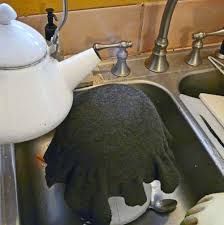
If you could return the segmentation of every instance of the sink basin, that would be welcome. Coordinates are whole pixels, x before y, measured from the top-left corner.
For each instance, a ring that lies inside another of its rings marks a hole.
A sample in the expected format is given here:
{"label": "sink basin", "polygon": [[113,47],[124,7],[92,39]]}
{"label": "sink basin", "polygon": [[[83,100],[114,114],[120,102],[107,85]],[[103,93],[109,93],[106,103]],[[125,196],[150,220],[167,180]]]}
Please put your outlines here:
{"label": "sink basin", "polygon": [[215,70],[209,70],[207,71],[201,71],[201,72],[190,75],[185,78],[180,82],[179,89],[180,93],[185,94],[192,97],[199,97],[199,93],[204,93],[220,95],[224,95],[224,75],[222,75],[219,71]]}
{"label": "sink basin", "polygon": [[[175,198],[178,202],[178,206],[175,212],[168,215],[160,216],[152,211],[148,211],[141,217],[137,220],[131,223],[137,225],[143,224],[152,225],[179,225],[185,214],[186,210],[194,205],[198,199],[207,194],[217,192],[224,191],[224,180],[222,174],[211,158],[206,150],[200,142],[180,111],[180,107],[176,101],[167,90],[154,83],[145,81],[136,81],[132,82],[126,82],[126,84],[138,88],[151,98],[168,129],[174,138],[174,152],[181,175],[181,182],[175,193],[168,195],[169,198]],[[15,155],[17,184],[17,188],[20,225],[78,225],[82,224],[79,220],[66,205],[63,198],[64,185],[58,184],[50,189],[46,186],[45,178],[44,165],[38,158],[44,154],[53,136],[53,132],[36,140],[16,145]],[[211,75],[206,73],[204,84],[210,83],[210,91],[216,93],[224,93],[224,88],[221,88],[221,81],[224,86],[224,77],[219,76],[213,71]],[[202,88],[206,91],[206,87],[198,83],[194,87],[190,84],[195,80],[192,75],[192,80],[186,80],[182,86],[182,90],[192,95],[196,96]],[[220,82],[215,83],[212,76],[217,76]],[[202,77],[202,75],[198,75],[198,79]],[[194,91],[194,88],[199,88]]]}

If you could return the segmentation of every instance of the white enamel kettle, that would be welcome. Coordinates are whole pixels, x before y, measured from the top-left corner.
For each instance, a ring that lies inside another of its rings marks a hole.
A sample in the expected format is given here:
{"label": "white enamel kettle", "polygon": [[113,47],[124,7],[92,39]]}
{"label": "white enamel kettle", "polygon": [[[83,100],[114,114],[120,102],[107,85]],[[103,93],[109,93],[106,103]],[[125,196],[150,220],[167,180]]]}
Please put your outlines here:
{"label": "white enamel kettle", "polygon": [[[44,38],[35,30],[29,26],[16,20],[17,15],[14,9],[3,2],[0,6],[0,144],[15,143],[31,140],[51,131],[61,123],[67,115],[70,110],[73,100],[73,90],[95,67],[101,61],[93,48],[85,51],[60,62],[51,57],[53,48],[48,47]],[[54,48],[56,45],[52,45]]]}

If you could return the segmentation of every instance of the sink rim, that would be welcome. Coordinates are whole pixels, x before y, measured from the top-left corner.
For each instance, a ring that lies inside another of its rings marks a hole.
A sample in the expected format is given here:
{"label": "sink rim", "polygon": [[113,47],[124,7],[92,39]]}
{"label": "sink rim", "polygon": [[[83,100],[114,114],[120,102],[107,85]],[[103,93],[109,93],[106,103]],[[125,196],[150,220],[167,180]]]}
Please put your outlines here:
{"label": "sink rim", "polygon": [[208,67],[210,68],[206,68],[198,70],[194,70],[190,72],[187,72],[183,78],[181,79],[179,83],[187,77],[194,75],[201,74],[209,72],[218,71],[217,69],[213,67]]}

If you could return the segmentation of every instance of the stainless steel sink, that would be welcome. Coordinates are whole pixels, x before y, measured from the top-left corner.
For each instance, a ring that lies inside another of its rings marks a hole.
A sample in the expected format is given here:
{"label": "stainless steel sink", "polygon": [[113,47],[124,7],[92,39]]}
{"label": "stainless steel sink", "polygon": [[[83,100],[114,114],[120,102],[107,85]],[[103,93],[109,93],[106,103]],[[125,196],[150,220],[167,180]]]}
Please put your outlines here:
{"label": "stainless steel sink", "polygon": [[219,71],[211,69],[209,69],[209,70],[197,72],[198,73],[192,73],[192,75],[189,75],[180,81],[179,88],[180,93],[185,94],[189,96],[196,97],[198,97],[200,93],[207,93],[211,94],[224,95],[224,75],[222,75]]}
{"label": "stainless steel sink", "polygon": [[[178,103],[172,95],[164,88],[154,83],[146,81],[130,81],[125,83],[137,88],[145,92],[152,100],[156,106],[159,113],[171,134],[173,135],[175,141],[174,148],[174,152],[181,174],[181,182],[175,193],[168,196],[177,199],[178,205],[177,210],[169,215],[159,215],[151,211],[146,212],[143,216],[131,224],[138,225],[179,225],[185,214],[186,210],[195,204],[197,200],[206,194],[217,192],[224,191],[224,181],[222,172],[214,162],[195,134],[186,120],[183,111]],[[16,224],[25,225],[77,225],[81,224],[79,220],[66,205],[63,198],[63,185],[59,184],[49,189],[46,185],[45,179],[44,164],[38,158],[44,154],[53,136],[53,132],[36,140],[16,145],[15,148],[16,183],[19,217]],[[210,89],[202,85],[198,81],[196,85],[191,87],[191,81],[196,80],[193,76],[182,80],[181,91],[196,96],[203,88],[215,93],[224,94],[224,88],[221,87],[224,85],[224,79],[214,71],[204,75],[197,75],[198,78],[204,79],[205,84],[210,83]],[[210,76],[216,76],[219,81],[214,81]],[[14,225],[14,223],[5,223],[8,225]]]}

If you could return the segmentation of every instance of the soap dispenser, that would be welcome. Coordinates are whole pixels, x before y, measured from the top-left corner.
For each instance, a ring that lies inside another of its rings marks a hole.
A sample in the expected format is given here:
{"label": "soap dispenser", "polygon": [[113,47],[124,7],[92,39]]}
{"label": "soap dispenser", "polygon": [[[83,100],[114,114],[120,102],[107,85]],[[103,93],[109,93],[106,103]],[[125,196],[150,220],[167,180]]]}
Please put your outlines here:
{"label": "soap dispenser", "polygon": [[45,37],[48,43],[50,42],[52,37],[53,37],[55,32],[57,28],[58,27],[54,24],[54,20],[57,21],[58,21],[57,17],[54,13],[54,9],[52,8],[48,8],[46,9],[48,22],[46,26],[45,27]]}
{"label": "soap dispenser", "polygon": [[[51,39],[52,39],[54,35],[56,30],[57,30],[57,25],[54,24],[54,20],[57,21],[58,21],[57,17],[54,13],[54,9],[52,8],[47,8],[46,10],[47,14],[47,18],[48,22],[45,27],[45,37],[47,42],[50,47],[51,43]],[[58,47],[59,49],[57,50],[57,54],[53,56],[59,61],[62,61],[64,59],[62,50],[61,49],[59,44]]]}

